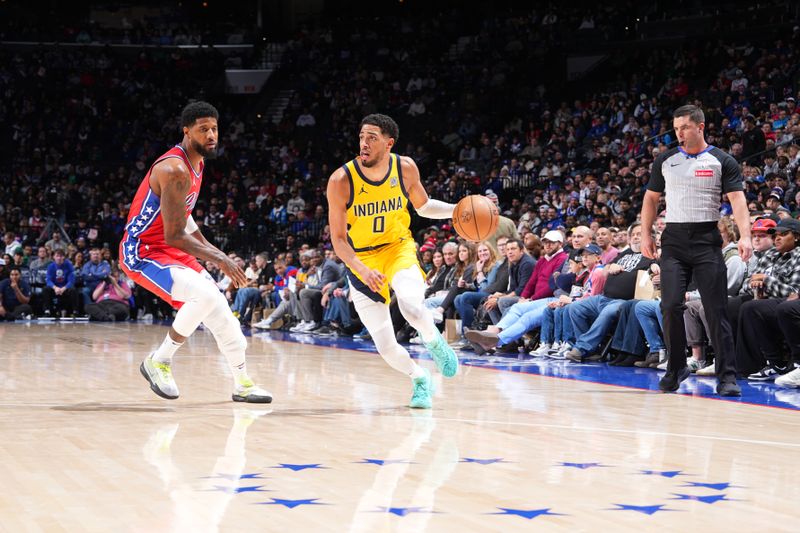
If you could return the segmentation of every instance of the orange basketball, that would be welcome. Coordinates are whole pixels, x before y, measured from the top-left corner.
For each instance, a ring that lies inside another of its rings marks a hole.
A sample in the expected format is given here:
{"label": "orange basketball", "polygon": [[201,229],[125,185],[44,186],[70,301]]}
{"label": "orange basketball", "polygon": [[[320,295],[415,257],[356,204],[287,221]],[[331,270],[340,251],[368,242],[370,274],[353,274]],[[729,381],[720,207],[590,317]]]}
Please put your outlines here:
{"label": "orange basketball", "polygon": [[497,206],[487,197],[480,195],[471,195],[463,198],[457,203],[453,213],[453,224],[458,234],[466,240],[477,242],[484,240],[491,236],[496,232],[499,222],[499,212]]}

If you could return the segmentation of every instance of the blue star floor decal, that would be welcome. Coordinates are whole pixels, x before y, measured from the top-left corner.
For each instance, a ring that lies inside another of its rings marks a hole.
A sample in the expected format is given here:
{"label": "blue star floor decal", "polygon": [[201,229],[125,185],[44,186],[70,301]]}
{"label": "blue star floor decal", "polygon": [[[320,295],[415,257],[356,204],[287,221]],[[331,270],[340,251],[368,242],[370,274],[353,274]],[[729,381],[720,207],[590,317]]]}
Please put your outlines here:
{"label": "blue star floor decal", "polygon": [[279,466],[273,466],[269,468],[282,469],[288,469],[294,471],[301,471],[307,469],[328,469],[328,467],[325,467],[320,464],[291,464],[279,463]]}
{"label": "blue star floor decal", "polygon": [[519,516],[530,520],[542,516],[570,516],[565,514],[549,512],[551,508],[536,509],[530,510],[507,508],[498,507],[502,512],[487,513],[487,514],[498,515],[510,515]]}
{"label": "blue star floor decal", "polygon": [[241,474],[240,475],[234,474],[228,474],[223,473],[213,476],[206,476],[201,479],[226,479],[232,481],[243,479],[263,479],[261,473]]}
{"label": "blue star floor decal", "polygon": [[370,459],[366,458],[361,461],[357,461],[356,464],[372,464],[380,466],[388,465],[393,464],[414,464],[412,461],[399,459],[397,460],[392,460],[388,459],[386,460],[374,459]]}
{"label": "blue star floor decal", "polygon": [[676,509],[668,509],[665,504],[657,505],[645,506],[641,506],[622,504],[615,504],[618,508],[614,509],[607,509],[605,510],[618,511],[633,511],[649,515],[652,515],[658,512],[667,511],[679,511]]}
{"label": "blue star floor decal", "polygon": [[555,466],[569,467],[581,469],[587,469],[597,467],[608,467],[611,465],[604,465],[600,463],[580,463],[564,462],[560,462]]}
{"label": "blue star floor decal", "polygon": [[228,487],[217,485],[215,485],[213,489],[208,490],[214,491],[218,491],[227,493],[232,494],[236,494],[250,492],[266,492],[271,491],[266,489],[262,490],[262,486],[233,487]]}
{"label": "blue star floor decal", "polygon": [[479,459],[475,458],[464,458],[459,462],[466,463],[475,463],[483,465],[486,465],[500,463],[510,463],[510,461],[506,461],[502,458]]}
{"label": "blue star floor decal", "polygon": [[708,504],[713,504],[720,501],[740,501],[742,500],[726,498],[728,497],[724,494],[718,494],[703,496],[681,494],[673,493],[673,494],[678,497],[669,499],[674,500],[682,500],[697,501]]}
{"label": "blue star floor decal", "polygon": [[369,512],[382,513],[388,513],[393,514],[397,516],[403,517],[413,513],[434,513],[434,511],[426,509],[422,507],[384,507],[380,506],[375,510]]}
{"label": "blue star floor decal", "polygon": [[719,491],[725,490],[729,488],[743,488],[745,487],[732,485],[729,483],[714,483],[692,482],[688,482],[681,487],[694,487],[707,488]]}
{"label": "blue star floor decal", "polygon": [[677,471],[662,471],[644,470],[640,470],[639,474],[643,475],[658,476],[669,478],[673,478],[677,476],[689,476],[692,474],[686,474],[679,470]]}
{"label": "blue star floor decal", "polygon": [[307,499],[299,499],[295,500],[287,499],[271,498],[272,501],[268,502],[258,502],[257,505],[279,505],[284,506],[290,509],[305,505],[329,505],[329,504],[318,502],[319,498]]}

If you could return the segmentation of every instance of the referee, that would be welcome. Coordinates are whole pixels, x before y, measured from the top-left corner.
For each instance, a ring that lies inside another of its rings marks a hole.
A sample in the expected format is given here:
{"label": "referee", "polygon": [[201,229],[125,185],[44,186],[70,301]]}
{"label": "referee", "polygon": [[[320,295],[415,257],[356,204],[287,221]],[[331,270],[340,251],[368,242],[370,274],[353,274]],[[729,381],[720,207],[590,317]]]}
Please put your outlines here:
{"label": "referee", "polygon": [[[739,166],[735,159],[718,148],[707,144],[704,139],[704,113],[698,106],[686,105],[675,109],[672,122],[680,145],[661,154],[655,159],[644,199],[641,216],[643,228],[653,228],[661,193],[666,193],[666,227],[661,238],[662,252],[660,261],[662,293],[661,306],[666,344],[669,354],[668,368],[658,385],[663,392],[675,392],[690,373],[686,364],[686,335],[683,318],[685,295],[689,281],[694,277],[708,320],[710,338],[716,351],[717,393],[721,396],[741,396],[741,390],[736,381],[735,356],[732,332],[727,312],[726,268],[721,251],[722,240],[718,228],[721,194],[727,194],[741,235],[738,245],[739,254],[746,264],[752,252],[748,210]],[[655,258],[656,248],[650,231],[642,231],[642,253],[649,258]]]}

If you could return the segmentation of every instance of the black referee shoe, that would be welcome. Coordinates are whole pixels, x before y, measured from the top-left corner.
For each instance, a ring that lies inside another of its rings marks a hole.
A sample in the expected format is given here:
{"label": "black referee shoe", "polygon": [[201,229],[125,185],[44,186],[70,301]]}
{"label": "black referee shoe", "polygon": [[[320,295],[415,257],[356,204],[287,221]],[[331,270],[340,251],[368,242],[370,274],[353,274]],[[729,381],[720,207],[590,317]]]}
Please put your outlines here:
{"label": "black referee shoe", "polygon": [[684,381],[690,375],[690,371],[686,366],[676,373],[667,371],[661,379],[659,383],[659,387],[662,392],[675,392],[679,389],[680,383]]}
{"label": "black referee shoe", "polygon": [[741,389],[739,385],[734,381],[726,381],[718,383],[716,389],[717,393],[721,396],[726,397],[737,397],[741,396]]}

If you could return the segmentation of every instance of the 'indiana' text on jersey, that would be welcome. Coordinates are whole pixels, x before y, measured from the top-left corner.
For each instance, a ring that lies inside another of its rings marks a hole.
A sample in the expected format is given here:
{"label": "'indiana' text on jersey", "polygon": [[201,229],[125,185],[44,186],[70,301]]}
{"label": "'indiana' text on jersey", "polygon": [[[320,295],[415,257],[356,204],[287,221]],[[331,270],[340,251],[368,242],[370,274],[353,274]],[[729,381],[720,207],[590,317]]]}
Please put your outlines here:
{"label": "'indiana' text on jersey", "polygon": [[408,195],[403,182],[399,155],[389,154],[389,170],[382,180],[374,182],[366,178],[357,160],[352,160],[343,166],[350,183],[350,195],[347,205],[348,240],[356,252],[365,252],[406,239],[411,239],[410,227],[410,215],[408,209]]}

